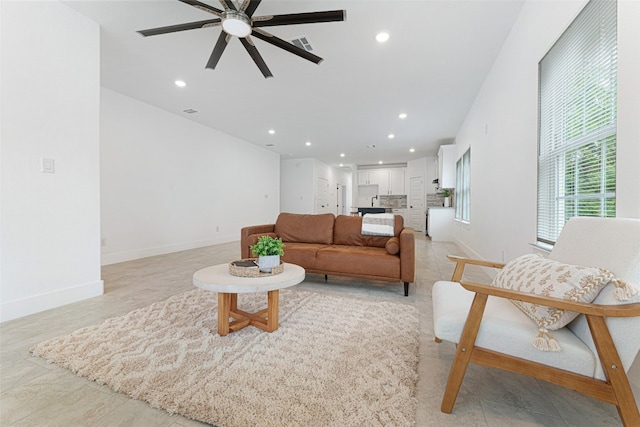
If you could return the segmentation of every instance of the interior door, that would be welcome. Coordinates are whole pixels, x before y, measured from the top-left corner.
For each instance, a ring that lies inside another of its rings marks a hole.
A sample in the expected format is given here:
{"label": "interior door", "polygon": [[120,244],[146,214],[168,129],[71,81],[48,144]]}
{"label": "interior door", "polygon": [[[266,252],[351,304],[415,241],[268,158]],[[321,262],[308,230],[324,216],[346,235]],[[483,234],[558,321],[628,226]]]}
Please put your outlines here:
{"label": "interior door", "polygon": [[417,231],[424,231],[426,219],[425,197],[425,193],[424,176],[410,177],[409,207],[410,226]]}
{"label": "interior door", "polygon": [[345,186],[340,184],[337,184],[336,199],[336,215],[342,215],[346,214],[345,203],[346,205],[346,195]]}
{"label": "interior door", "polygon": [[330,206],[329,197],[329,184],[327,180],[322,178],[318,178],[316,185],[316,213],[334,213],[335,210],[333,206]]}

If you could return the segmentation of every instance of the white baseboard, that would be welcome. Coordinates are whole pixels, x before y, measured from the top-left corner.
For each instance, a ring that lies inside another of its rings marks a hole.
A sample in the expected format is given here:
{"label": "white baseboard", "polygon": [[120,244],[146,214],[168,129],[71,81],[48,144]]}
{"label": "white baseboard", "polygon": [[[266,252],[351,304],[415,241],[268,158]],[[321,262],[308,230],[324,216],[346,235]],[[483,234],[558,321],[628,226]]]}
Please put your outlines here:
{"label": "white baseboard", "polygon": [[107,265],[134,260],[153,256],[160,255],[192,249],[239,240],[238,236],[226,236],[218,238],[172,244],[154,247],[142,248],[110,253],[101,253],[101,265]]}
{"label": "white baseboard", "polygon": [[0,306],[0,322],[4,322],[76,302],[103,294],[104,290],[104,285],[102,280],[93,282],[36,295],[21,299],[7,302],[3,302]]}

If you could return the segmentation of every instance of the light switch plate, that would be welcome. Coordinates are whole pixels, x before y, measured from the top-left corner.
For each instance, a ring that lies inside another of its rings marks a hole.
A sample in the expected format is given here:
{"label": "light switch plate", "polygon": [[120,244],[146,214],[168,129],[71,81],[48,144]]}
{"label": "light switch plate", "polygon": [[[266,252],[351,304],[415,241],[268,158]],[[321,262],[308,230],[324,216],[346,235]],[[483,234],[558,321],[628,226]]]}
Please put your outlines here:
{"label": "light switch plate", "polygon": [[54,159],[42,158],[41,161],[41,171],[44,173],[55,173],[55,163]]}

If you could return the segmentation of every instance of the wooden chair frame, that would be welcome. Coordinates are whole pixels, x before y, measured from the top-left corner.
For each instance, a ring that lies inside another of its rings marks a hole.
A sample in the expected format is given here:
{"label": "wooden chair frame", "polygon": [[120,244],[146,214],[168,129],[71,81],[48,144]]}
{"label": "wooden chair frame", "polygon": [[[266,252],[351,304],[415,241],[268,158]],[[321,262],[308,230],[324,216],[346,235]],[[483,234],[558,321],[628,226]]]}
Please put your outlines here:
{"label": "wooden chair frame", "polygon": [[[502,268],[505,264],[452,256],[448,256],[456,265],[451,281],[459,282],[466,290],[476,293],[463,329],[449,376],[441,407],[442,412],[451,413],[469,363],[500,369],[529,376],[568,388],[616,406],[619,416],[625,426],[640,426],[640,416],[629,381],[610,333],[605,321],[605,317],[631,317],[640,316],[640,303],[616,305],[605,305],[582,303],[561,299],[541,296],[480,284],[461,281],[466,264],[487,267]],[[585,316],[607,380],[604,381],[475,346],[476,338],[479,330],[488,296],[512,299],[578,312]]]}

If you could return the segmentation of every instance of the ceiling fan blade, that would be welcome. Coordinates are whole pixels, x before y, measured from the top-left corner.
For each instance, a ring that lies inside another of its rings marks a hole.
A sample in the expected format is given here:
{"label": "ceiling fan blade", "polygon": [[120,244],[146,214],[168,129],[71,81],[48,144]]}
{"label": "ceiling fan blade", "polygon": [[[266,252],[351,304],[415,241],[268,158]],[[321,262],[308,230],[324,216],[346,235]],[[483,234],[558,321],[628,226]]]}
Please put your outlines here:
{"label": "ceiling fan blade", "polygon": [[268,16],[264,16],[252,18],[254,27],[261,27],[281,25],[303,24],[327,22],[344,21],[346,13],[344,10],[335,10],[333,11],[315,12],[303,13],[287,14]]}
{"label": "ceiling fan blade", "polygon": [[261,2],[261,0],[244,0],[244,1],[241,8],[248,17],[251,17]]}
{"label": "ceiling fan blade", "polygon": [[318,64],[324,59],[309,52],[275,36],[265,31],[253,28],[252,34],[253,36],[273,45],[281,48],[289,52],[315,63]]}
{"label": "ceiling fan blade", "polygon": [[240,38],[241,42],[264,76],[266,78],[273,77],[273,75],[270,71],[254,44],[252,39],[248,36],[244,38]]}
{"label": "ceiling fan blade", "polygon": [[219,61],[221,56],[225,49],[231,36],[229,36],[223,31],[221,31],[220,35],[210,57],[205,68],[214,69]]}
{"label": "ceiling fan blade", "polygon": [[184,3],[199,9],[213,14],[221,17],[224,12],[224,11],[216,8],[209,5],[196,0],[178,0]]}
{"label": "ceiling fan blade", "polygon": [[220,2],[226,10],[230,10],[237,11],[237,9],[234,3],[230,0],[220,0]]}
{"label": "ceiling fan blade", "polygon": [[182,24],[168,26],[155,28],[144,30],[136,31],[140,34],[146,37],[156,35],[176,32],[194,29],[205,28],[220,25],[222,19],[216,18],[215,19],[205,20]]}

